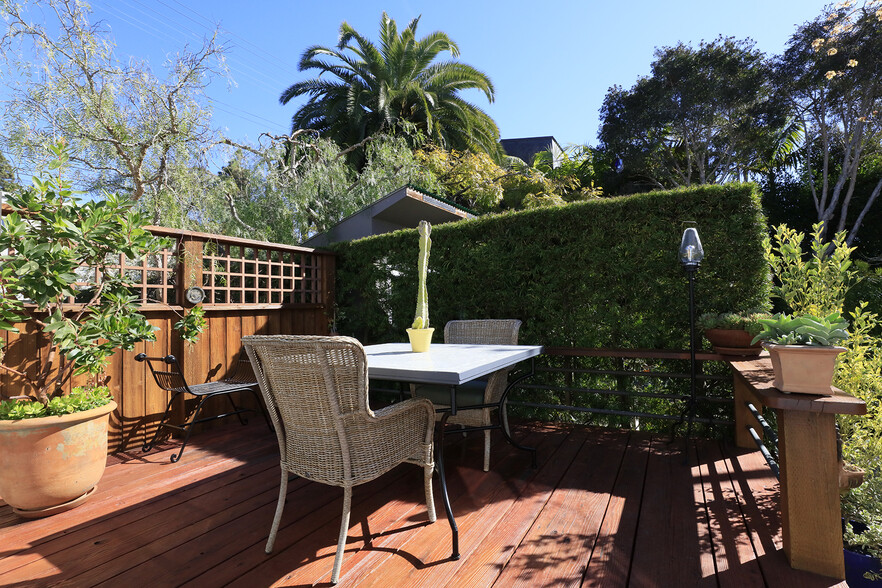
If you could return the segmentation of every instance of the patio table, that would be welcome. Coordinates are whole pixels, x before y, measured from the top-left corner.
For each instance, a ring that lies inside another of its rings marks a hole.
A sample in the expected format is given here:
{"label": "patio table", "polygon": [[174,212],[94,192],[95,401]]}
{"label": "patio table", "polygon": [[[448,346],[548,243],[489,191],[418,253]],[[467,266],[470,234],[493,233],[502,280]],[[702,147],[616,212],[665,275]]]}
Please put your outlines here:
{"label": "patio table", "polygon": [[[447,418],[461,410],[477,410],[487,408],[497,408],[501,416],[508,393],[519,383],[534,374],[534,358],[543,352],[543,346],[527,345],[432,344],[428,352],[420,353],[413,352],[409,343],[390,343],[366,346],[368,378],[403,382],[442,385],[450,386],[450,404],[448,409],[435,409],[442,413],[439,439],[436,443],[436,458],[445,509],[453,536],[453,546],[452,559],[459,559],[458,532],[451,508],[444,473],[443,440]],[[458,406],[456,402],[456,387],[499,370],[512,366],[528,359],[531,363],[529,371],[517,377],[507,386],[498,403]],[[499,428],[508,442],[517,448],[532,452],[532,465],[536,468],[536,449],[518,444],[513,440],[504,426],[498,424],[481,427],[470,427],[456,431],[476,431]]]}

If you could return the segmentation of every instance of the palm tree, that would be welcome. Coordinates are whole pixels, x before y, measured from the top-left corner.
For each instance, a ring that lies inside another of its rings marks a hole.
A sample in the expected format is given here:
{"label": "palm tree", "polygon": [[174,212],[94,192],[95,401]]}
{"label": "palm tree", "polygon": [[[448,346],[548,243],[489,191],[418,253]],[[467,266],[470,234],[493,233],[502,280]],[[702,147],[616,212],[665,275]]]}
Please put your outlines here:
{"label": "palm tree", "polygon": [[449,52],[454,59],[459,56],[458,46],[444,32],[434,32],[418,40],[415,35],[419,17],[413,19],[399,35],[395,21],[383,11],[380,28],[380,48],[343,21],[340,28],[340,39],[336,49],[313,45],[304,51],[299,64],[299,71],[319,69],[318,77],[291,85],[280,95],[280,103],[286,104],[295,97],[308,94],[309,99],[292,117],[292,130],[312,128],[343,147],[355,146],[378,132],[405,133],[414,138],[414,129],[428,141],[445,148],[496,154],[498,148],[499,132],[495,123],[483,110],[459,96],[461,90],[480,89],[491,103],[494,99],[494,87],[485,73],[455,60],[432,63],[441,52]]}

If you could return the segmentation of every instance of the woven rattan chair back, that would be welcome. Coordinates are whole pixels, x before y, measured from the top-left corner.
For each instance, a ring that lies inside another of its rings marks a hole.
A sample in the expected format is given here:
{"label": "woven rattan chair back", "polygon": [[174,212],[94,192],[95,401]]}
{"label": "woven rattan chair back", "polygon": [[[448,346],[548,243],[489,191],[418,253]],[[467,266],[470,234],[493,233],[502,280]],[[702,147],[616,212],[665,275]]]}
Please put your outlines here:
{"label": "woven rattan chair back", "polygon": [[411,399],[374,412],[368,405],[368,372],[365,350],[357,340],[347,337],[279,335],[243,337],[242,341],[250,358],[279,440],[282,473],[279,500],[266,551],[271,552],[283,510],[289,472],[314,481],[344,488],[343,516],[332,577],[334,584],[338,580],[348,527],[352,487],[372,480],[405,461],[422,466],[429,520],[436,519],[432,494],[434,408],[427,399]]}
{"label": "woven rattan chair back", "polygon": [[[522,321],[515,319],[479,319],[475,320],[451,320],[445,325],[444,334],[445,343],[458,344],[518,345],[519,331]],[[479,409],[481,410],[461,411],[448,418],[448,423],[466,426],[489,426],[491,422],[491,409]],[[492,403],[499,401],[507,385],[509,369],[503,369],[491,374],[486,383],[484,394],[484,403]],[[489,429],[484,431],[485,440],[483,470],[489,472],[491,438]],[[507,416],[503,409],[499,417],[507,429]]]}
{"label": "woven rattan chair back", "polygon": [[454,344],[478,344],[517,345],[519,331],[522,321],[514,319],[482,319],[480,320],[456,320],[450,321],[445,325],[444,334],[445,343]]}

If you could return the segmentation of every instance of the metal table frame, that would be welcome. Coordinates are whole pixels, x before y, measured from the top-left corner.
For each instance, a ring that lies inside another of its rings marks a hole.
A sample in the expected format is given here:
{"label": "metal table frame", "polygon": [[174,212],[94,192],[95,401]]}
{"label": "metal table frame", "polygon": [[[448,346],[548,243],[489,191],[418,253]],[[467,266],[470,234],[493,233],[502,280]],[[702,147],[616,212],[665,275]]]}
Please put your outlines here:
{"label": "metal table frame", "polygon": [[[543,346],[513,345],[433,344],[427,353],[413,353],[409,344],[403,342],[366,346],[369,378],[403,382],[442,385],[450,386],[450,408],[435,410],[442,413],[439,439],[436,443],[436,463],[440,481],[445,510],[452,533],[452,559],[459,559],[458,530],[451,508],[444,469],[444,438],[447,419],[461,410],[499,409],[500,423],[486,426],[456,429],[457,433],[500,428],[506,440],[516,448],[531,452],[533,468],[537,466],[536,449],[517,443],[501,423],[502,411],[509,392],[521,382],[535,374],[534,358],[543,352]],[[456,386],[509,367],[528,359],[530,363],[529,371],[519,375],[509,383],[497,403],[456,406]]]}

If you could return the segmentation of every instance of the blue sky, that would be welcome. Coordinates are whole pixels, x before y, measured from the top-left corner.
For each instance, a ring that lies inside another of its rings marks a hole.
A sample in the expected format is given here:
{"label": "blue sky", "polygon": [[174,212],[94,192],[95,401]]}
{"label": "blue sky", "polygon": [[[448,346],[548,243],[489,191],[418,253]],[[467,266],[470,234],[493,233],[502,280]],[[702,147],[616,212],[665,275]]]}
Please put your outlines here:
{"label": "blue sky", "polygon": [[219,81],[210,88],[215,122],[234,140],[256,142],[261,132],[285,133],[296,105],[280,106],[277,97],[286,86],[312,75],[296,71],[301,51],[313,44],[335,46],[340,23],[345,20],[374,41],[383,9],[403,28],[412,18],[422,15],[417,33],[422,36],[437,29],[445,32],[460,46],[461,60],[487,73],[496,87],[496,101],[489,105],[482,95],[468,96],[496,120],[503,138],[554,135],[561,144],[596,144],[600,106],[609,87],[615,84],[630,88],[640,75],[648,75],[655,48],[685,42],[694,46],[722,35],[756,40],[758,48],[768,54],[780,53],[797,26],[819,15],[826,2],[815,0],[743,0],[724,2],[673,0],[604,2],[567,0],[553,2],[436,0],[432,2],[400,0],[347,2],[331,0],[305,2],[300,0],[92,0],[93,18],[104,20],[112,30],[120,59],[132,56],[149,60],[159,77],[165,77],[160,67],[167,53],[174,53],[187,44],[199,47],[202,38],[220,24],[235,87]]}

